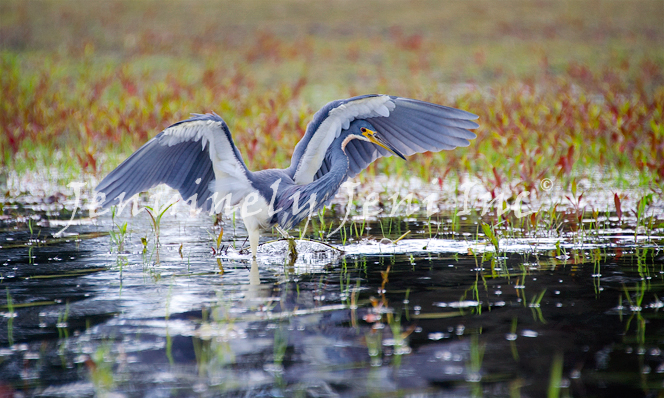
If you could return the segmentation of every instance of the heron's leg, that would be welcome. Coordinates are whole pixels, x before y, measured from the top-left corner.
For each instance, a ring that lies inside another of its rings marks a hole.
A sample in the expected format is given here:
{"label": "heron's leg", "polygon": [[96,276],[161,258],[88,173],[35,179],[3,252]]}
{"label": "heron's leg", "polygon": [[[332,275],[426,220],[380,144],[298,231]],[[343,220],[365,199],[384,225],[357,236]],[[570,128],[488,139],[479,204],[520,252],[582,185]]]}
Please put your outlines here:
{"label": "heron's leg", "polygon": [[248,234],[250,246],[251,253],[254,260],[257,256],[257,251],[259,240],[259,229],[255,228],[257,229],[248,229]]}
{"label": "heron's leg", "polygon": [[275,225],[275,227],[279,233],[281,233],[284,238],[287,239],[293,239],[286,230],[282,229],[279,225]]}

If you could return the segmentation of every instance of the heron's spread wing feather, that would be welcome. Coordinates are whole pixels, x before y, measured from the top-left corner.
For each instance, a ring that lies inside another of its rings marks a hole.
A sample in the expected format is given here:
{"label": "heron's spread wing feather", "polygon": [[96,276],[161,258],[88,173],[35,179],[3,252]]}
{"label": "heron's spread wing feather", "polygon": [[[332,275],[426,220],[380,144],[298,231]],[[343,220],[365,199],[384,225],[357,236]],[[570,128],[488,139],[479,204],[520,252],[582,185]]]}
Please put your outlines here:
{"label": "heron's spread wing feather", "polygon": [[[477,116],[471,113],[461,110],[416,100],[398,97],[386,97],[390,99],[386,104],[389,114],[381,114],[363,118],[373,126],[382,139],[406,156],[429,151],[434,152],[468,146],[470,140],[477,136],[468,129],[476,129],[479,125],[473,121]],[[382,156],[392,156],[388,151],[371,143],[357,139],[353,139],[346,145],[346,153],[349,158],[349,164],[348,177],[354,177],[371,163]],[[329,160],[326,158],[314,175],[314,179],[320,178],[330,169]]]}
{"label": "heron's spread wing feather", "polygon": [[237,201],[241,200],[240,195],[252,189],[248,176],[248,171],[239,152],[235,146],[227,126],[223,120],[215,114],[195,115],[191,118],[168,127],[144,145],[114,170],[97,186],[96,191],[106,194],[102,206],[117,204],[117,200],[127,200],[137,193],[147,190],[159,184],[164,183],[177,190],[185,201],[192,201],[196,206],[209,210],[212,204],[210,197],[215,189],[220,190],[223,197],[228,193],[238,193]]}
{"label": "heron's spread wing feather", "polygon": [[300,185],[312,182],[325,157],[326,152],[330,145],[340,134],[342,130],[347,129],[353,120],[388,116],[394,108],[394,101],[387,95],[367,95],[343,100],[334,101],[329,103],[316,113],[312,121],[309,125],[303,138],[298,144],[295,149],[291,163],[291,169],[295,183]]}

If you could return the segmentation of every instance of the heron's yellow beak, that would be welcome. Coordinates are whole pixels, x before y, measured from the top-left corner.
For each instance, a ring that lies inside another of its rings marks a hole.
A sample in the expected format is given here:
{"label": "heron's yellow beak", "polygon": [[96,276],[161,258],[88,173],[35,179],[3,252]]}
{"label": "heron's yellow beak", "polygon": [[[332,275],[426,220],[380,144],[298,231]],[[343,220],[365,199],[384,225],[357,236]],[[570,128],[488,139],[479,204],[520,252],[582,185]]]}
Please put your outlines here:
{"label": "heron's yellow beak", "polygon": [[405,160],[406,160],[405,156],[399,151],[381,137],[374,131],[363,127],[361,129],[362,135],[366,138],[371,142],[387,150],[391,153]]}

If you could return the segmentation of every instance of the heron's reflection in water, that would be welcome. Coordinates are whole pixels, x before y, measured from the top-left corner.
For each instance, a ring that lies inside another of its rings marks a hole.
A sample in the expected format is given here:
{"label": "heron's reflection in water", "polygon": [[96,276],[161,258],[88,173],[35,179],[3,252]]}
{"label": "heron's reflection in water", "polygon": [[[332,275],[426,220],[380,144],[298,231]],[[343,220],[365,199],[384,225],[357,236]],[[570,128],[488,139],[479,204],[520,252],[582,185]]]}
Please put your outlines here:
{"label": "heron's reflection in water", "polygon": [[261,284],[259,269],[256,259],[251,259],[251,266],[249,274],[249,283],[246,287],[243,306],[247,309],[262,309],[269,305],[272,300],[271,294],[272,290],[272,284]]}
{"label": "heron's reflection in water", "polygon": [[258,267],[258,265],[255,259],[252,259],[249,277],[249,286],[259,286],[260,284],[260,277]]}

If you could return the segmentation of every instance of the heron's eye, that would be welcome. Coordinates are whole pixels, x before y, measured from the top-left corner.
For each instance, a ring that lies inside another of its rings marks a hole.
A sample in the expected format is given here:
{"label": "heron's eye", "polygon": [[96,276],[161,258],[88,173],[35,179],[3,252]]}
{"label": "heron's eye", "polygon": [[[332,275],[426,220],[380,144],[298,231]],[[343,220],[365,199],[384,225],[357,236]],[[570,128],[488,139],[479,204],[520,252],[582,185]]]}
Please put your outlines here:
{"label": "heron's eye", "polygon": [[361,132],[364,133],[368,130],[365,128],[361,128]]}

